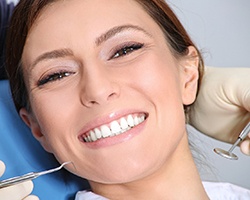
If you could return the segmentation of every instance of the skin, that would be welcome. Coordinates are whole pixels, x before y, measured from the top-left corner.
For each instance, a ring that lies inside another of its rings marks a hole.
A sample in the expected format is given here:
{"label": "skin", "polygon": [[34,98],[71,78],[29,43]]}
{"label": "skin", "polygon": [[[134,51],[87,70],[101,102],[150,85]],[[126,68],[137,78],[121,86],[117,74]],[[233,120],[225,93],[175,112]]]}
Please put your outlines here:
{"label": "skin", "polygon": [[[71,161],[75,164],[66,168],[71,172],[88,179],[94,192],[112,199],[151,199],[206,199],[207,197],[203,188],[191,154],[188,145],[183,104],[191,104],[195,99],[198,75],[198,60],[193,58],[197,53],[193,47],[189,47],[189,56],[177,60],[172,54],[160,28],[144,10],[135,2],[131,0],[111,0],[107,1],[91,0],[73,0],[71,1],[58,1],[45,9],[30,30],[23,52],[22,59],[26,83],[29,93],[29,97],[32,110],[28,112],[24,107],[20,111],[20,115],[46,150],[53,153],[60,162]],[[120,137],[116,136],[112,140],[106,139],[94,145],[85,143],[79,140],[79,136],[85,131],[109,122],[120,117],[144,112],[148,118],[139,126],[135,127]],[[39,86],[38,81],[50,74],[58,71],[68,72],[68,76]],[[143,44],[141,48],[134,50],[127,54],[114,57],[119,47],[130,44]],[[124,27],[107,37],[101,37],[115,27]],[[50,55],[40,57],[46,53],[64,49],[64,54]]]}

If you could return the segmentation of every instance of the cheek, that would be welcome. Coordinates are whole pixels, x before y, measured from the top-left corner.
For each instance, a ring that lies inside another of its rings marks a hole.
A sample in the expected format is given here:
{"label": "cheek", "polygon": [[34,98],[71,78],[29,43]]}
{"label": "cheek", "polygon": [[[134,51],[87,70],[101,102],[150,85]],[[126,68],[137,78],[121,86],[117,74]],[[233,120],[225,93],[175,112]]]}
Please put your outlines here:
{"label": "cheek", "polygon": [[[149,115],[148,124],[143,137],[138,140],[140,142],[130,146],[131,150],[131,155],[133,154],[133,163],[127,166],[127,176],[129,172],[151,172],[162,165],[168,158],[178,145],[185,132],[185,118],[181,98],[179,76],[177,66],[173,63],[165,64],[157,59],[151,59],[152,62],[146,62],[138,67],[134,67],[134,72],[129,74],[131,74],[130,87],[136,91],[140,98],[135,98],[139,101],[146,101],[149,106],[150,111]],[[122,155],[126,155],[129,151],[125,149]],[[126,167],[127,160],[122,164]],[[129,168],[129,166],[134,166],[134,168]],[[128,153],[128,158],[130,158]],[[130,171],[129,169],[134,169]]]}
{"label": "cheek", "polygon": [[[40,129],[42,137],[41,143],[44,148],[49,146],[49,151],[54,154],[58,161],[62,163],[73,160],[69,154],[69,150],[73,155],[75,150],[74,146],[78,141],[76,135],[76,131],[72,125],[70,125],[74,120],[71,107],[73,100],[72,95],[68,95],[68,98],[63,98],[58,94],[54,96],[52,95],[38,95],[34,100],[32,106],[34,108],[34,112],[36,116]],[[50,96],[50,98],[46,97]]]}
{"label": "cheek", "polygon": [[[166,134],[182,132],[183,134],[183,129],[185,129],[185,118],[182,101],[181,88],[181,84],[179,72],[178,67],[178,63],[175,62],[173,58],[167,55],[161,55],[159,52],[159,55],[148,56],[147,61],[142,64],[138,67],[134,66],[134,72],[129,73],[135,76],[130,79],[130,87],[133,87],[136,91],[142,95],[142,98],[149,102],[153,108],[153,114],[154,121],[152,124],[152,126],[156,125],[160,132],[164,133],[169,132]],[[172,138],[168,138],[169,141]],[[161,59],[163,57],[166,59]]]}
{"label": "cheek", "polygon": [[182,105],[181,96],[181,89],[179,73],[177,64],[173,59],[166,56],[166,59],[158,58],[161,56],[149,56],[148,60],[142,64],[138,67],[134,66],[134,71],[128,74],[132,75],[130,79],[130,87],[136,87],[136,89],[147,96],[154,101],[158,101],[163,104],[167,105],[171,103],[178,104]]}
{"label": "cheek", "polygon": [[154,108],[153,117],[154,119],[152,123],[152,130],[156,130],[155,144],[158,148],[159,152],[163,152],[161,148],[168,147],[170,151],[177,146],[185,131],[185,116],[183,108],[179,73],[177,64],[173,60],[169,59],[165,60],[155,59],[153,63],[156,63],[153,68],[148,66],[143,75],[148,78],[144,82],[141,80],[144,90],[152,104]]}
{"label": "cheek", "polygon": [[71,92],[69,91],[67,92],[55,92],[57,93],[49,92],[51,93],[43,92],[34,94],[31,98],[31,106],[33,111],[40,126],[42,133],[48,138],[63,136],[65,130],[66,132],[68,125],[68,123],[72,120],[74,120],[69,117],[72,116],[72,105],[73,107],[75,101],[74,99],[74,95],[68,92]]}

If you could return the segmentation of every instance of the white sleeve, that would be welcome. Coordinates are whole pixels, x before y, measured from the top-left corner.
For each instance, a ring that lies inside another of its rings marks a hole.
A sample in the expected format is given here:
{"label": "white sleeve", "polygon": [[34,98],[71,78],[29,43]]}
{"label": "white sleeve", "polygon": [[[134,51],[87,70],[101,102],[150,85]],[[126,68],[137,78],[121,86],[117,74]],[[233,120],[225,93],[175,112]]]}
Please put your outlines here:
{"label": "white sleeve", "polygon": [[[250,200],[250,190],[228,183],[216,182],[203,182],[203,185],[210,199],[211,200]],[[107,200],[107,199],[101,196],[97,195],[92,192],[88,191],[81,191],[77,193],[76,196],[75,200]]]}
{"label": "white sleeve", "polygon": [[94,193],[90,191],[84,190],[85,191],[81,191],[77,192],[75,199],[76,200],[109,200],[106,198],[101,196]]}
{"label": "white sleeve", "polygon": [[250,200],[250,190],[228,183],[218,182],[203,182],[203,185],[210,199],[211,200]]}

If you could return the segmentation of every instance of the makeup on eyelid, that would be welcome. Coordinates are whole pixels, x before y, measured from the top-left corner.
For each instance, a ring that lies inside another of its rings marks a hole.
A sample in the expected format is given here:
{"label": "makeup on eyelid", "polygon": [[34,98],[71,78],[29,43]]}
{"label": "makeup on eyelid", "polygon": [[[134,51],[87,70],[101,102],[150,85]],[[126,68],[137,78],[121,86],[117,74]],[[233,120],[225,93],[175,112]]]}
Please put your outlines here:
{"label": "makeup on eyelid", "polygon": [[[115,48],[115,50],[112,50],[115,52],[108,60],[114,59],[118,59],[119,57],[123,57],[128,55],[140,49],[144,46],[144,44],[136,42],[127,42],[129,43],[122,44],[122,45]],[[75,72],[68,70],[61,69],[63,70],[59,70],[45,75],[46,76],[42,76],[38,81],[37,85],[40,86],[47,84],[45,83],[50,83],[56,81],[58,81],[71,75],[75,74]]]}
{"label": "makeup on eyelid", "polygon": [[101,57],[102,57],[106,58],[108,54],[112,54],[108,58],[108,60],[112,60],[114,58],[120,57],[119,53],[121,56],[125,54],[126,55],[130,54],[130,48],[134,51],[138,50],[145,46],[145,41],[147,41],[147,39],[151,39],[152,37],[147,31],[142,28],[138,26],[130,25],[123,25],[121,26],[112,28],[102,35],[96,40],[97,46],[102,45],[103,45],[104,49],[111,49],[110,48],[110,46],[115,46],[108,52],[105,51],[101,53]]}
{"label": "makeup on eyelid", "polygon": [[[96,45],[98,46],[104,43],[109,43],[111,40],[111,44],[116,47],[111,49],[111,56],[104,56],[109,60],[115,59],[121,57],[122,57],[140,49],[144,46],[144,43],[138,41],[144,41],[146,37],[147,38],[151,38],[152,37],[147,31],[140,27],[128,24],[129,25],[123,25],[118,27],[114,27],[98,37],[95,41],[96,41]],[[64,58],[69,57],[75,57],[73,49],[69,48],[61,48],[63,49],[54,50],[47,52],[44,53],[38,56],[35,60],[32,65],[32,69],[38,64],[41,62]],[[49,77],[46,82],[46,80],[43,80],[38,84],[42,85],[50,81]],[[107,45],[109,46],[103,45],[107,47],[101,47],[104,48],[109,48],[110,44]],[[108,52],[104,53],[107,54]],[[59,78],[60,79],[64,77]],[[123,41],[125,42],[120,42]],[[60,74],[59,72],[58,75]]]}
{"label": "makeup on eyelid", "polygon": [[118,48],[114,50],[115,53],[113,54],[109,60],[121,57],[129,54],[140,49],[144,46],[144,44],[135,42],[128,42],[130,43],[126,43],[120,46],[118,46]]}
{"label": "makeup on eyelid", "polygon": [[[79,62],[72,57],[63,58],[65,57],[49,57],[43,56],[43,58],[38,61],[36,58],[35,64],[31,65],[31,67],[29,70],[30,75],[33,79],[34,81],[32,85],[36,87],[42,87],[49,83],[63,79],[65,77],[76,74],[79,70]],[[61,51],[66,51],[63,49],[59,49],[57,50],[45,53],[48,56],[49,56],[50,53],[55,54],[54,52],[56,51],[60,52]]]}
{"label": "makeup on eyelid", "polygon": [[64,70],[60,71],[51,73],[53,74],[46,75],[46,76],[41,78],[38,82],[37,85],[40,86],[41,86],[47,83],[55,81],[58,81],[64,78],[65,77],[67,77],[71,75],[75,74],[75,72],[63,71]]}
{"label": "makeup on eyelid", "polygon": [[[51,83],[59,81],[70,76],[75,75],[78,71],[79,70],[77,65],[69,64],[64,64],[63,62],[62,66],[57,63],[57,61],[52,61],[53,64],[48,63],[48,64],[42,64],[40,68],[42,69],[38,69],[35,73],[34,71],[35,76],[37,76],[36,80],[36,84],[38,87],[42,87],[49,83],[51,84]],[[48,65],[48,67],[46,66]],[[57,64],[54,64],[55,63]]]}

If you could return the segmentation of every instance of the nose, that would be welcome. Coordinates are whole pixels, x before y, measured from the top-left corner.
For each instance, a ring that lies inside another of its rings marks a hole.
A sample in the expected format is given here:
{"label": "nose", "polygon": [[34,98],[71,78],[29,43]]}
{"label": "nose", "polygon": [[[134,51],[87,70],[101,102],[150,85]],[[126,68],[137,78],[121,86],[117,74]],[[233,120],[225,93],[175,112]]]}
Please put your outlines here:
{"label": "nose", "polygon": [[92,67],[92,69],[88,71],[85,72],[83,80],[80,82],[84,82],[81,85],[81,102],[84,106],[89,107],[91,107],[95,105],[102,105],[107,103],[114,99],[116,99],[120,94],[120,90],[118,84],[115,80],[113,74],[110,74],[108,70],[104,69],[101,67],[96,68]]}

